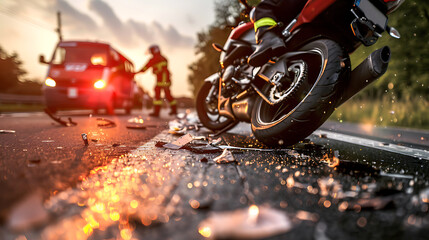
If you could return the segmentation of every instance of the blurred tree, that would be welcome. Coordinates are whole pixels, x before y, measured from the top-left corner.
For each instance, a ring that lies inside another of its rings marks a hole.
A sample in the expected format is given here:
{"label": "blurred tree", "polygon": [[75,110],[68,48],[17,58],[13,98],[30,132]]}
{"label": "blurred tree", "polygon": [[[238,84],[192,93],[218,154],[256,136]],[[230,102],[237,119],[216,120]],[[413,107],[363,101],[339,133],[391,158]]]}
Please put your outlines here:
{"label": "blurred tree", "polygon": [[240,20],[240,13],[243,8],[240,5],[238,1],[220,0],[215,3],[215,13],[216,19],[214,23],[210,25],[208,31],[199,32],[197,36],[198,42],[195,47],[196,49],[197,60],[188,67],[192,71],[188,77],[188,81],[191,85],[195,97],[204,80],[206,78],[219,70],[219,57],[220,53],[214,50],[211,43],[217,43],[221,45],[224,45],[231,30]]}
{"label": "blurred tree", "polygon": [[352,55],[352,62],[355,62],[355,66],[367,55],[374,50],[383,46],[387,45],[391,48],[392,54],[388,70],[384,76],[358,95],[362,98],[379,98],[387,93],[391,95],[392,101],[401,100],[408,100],[416,97],[427,101],[429,94],[429,74],[428,70],[429,62],[429,30],[429,1],[425,0],[407,0],[393,13],[389,17],[389,25],[395,27],[401,34],[401,39],[392,39],[386,32],[376,45],[370,48],[361,47]]}
{"label": "blurred tree", "polygon": [[19,58],[17,53],[13,53],[10,55],[7,53],[0,46],[0,92],[5,92],[9,89],[17,85],[22,78],[26,73],[26,71],[22,69],[22,62]]}

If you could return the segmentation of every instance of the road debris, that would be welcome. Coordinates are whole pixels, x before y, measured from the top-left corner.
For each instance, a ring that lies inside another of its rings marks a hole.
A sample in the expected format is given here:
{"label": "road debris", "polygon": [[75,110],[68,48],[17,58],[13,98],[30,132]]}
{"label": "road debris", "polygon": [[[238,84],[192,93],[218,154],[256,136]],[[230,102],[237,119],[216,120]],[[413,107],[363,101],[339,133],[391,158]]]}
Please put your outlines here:
{"label": "road debris", "polygon": [[364,198],[359,199],[353,203],[349,203],[348,208],[348,210],[354,210],[358,209],[367,210],[378,210],[390,208],[394,208],[394,195],[392,196],[385,196],[381,197],[369,198],[368,199]]}
{"label": "road debris", "polygon": [[219,148],[223,149],[234,150],[249,151],[253,151],[268,152],[272,152],[277,150],[275,149],[269,149],[253,148],[239,147],[227,145],[218,145]]}
{"label": "road debris", "polygon": [[256,239],[265,238],[288,232],[292,227],[291,221],[289,219],[283,212],[269,207],[252,205],[248,208],[235,210],[228,212],[215,212],[209,215],[209,217],[200,223],[198,230],[203,237],[213,239]]}
{"label": "road debris", "polygon": [[104,118],[99,118],[95,119],[97,120],[97,126],[100,127],[104,127],[111,128],[116,127],[116,123],[114,121]]}
{"label": "road debris", "polygon": [[233,155],[228,149],[224,149],[221,155],[213,159],[213,161],[219,164],[230,163],[236,162],[236,160]]}
{"label": "road debris", "polygon": [[128,124],[127,123],[126,128],[131,129],[138,129],[145,130],[147,127],[142,124]]}
{"label": "road debris", "polygon": [[54,114],[46,108],[45,107],[44,111],[50,118],[64,126],[68,127],[72,126],[76,126],[77,124],[77,123],[72,121],[72,118],[68,117],[68,122],[65,121],[60,118],[62,117],[59,117]]}
{"label": "road debris", "polygon": [[34,167],[38,166],[41,162],[41,159],[39,158],[34,158],[36,159],[32,159],[28,160],[28,164],[26,165],[29,167]]}
{"label": "road debris", "polygon": [[183,149],[186,149],[194,153],[198,154],[202,154],[219,153],[223,151],[221,148],[208,144],[197,144],[189,143],[184,146],[183,145]]}
{"label": "road debris", "polygon": [[421,190],[419,194],[419,198],[421,202],[428,204],[429,204],[429,188],[424,188],[426,189]]}
{"label": "road debris", "polygon": [[0,133],[3,134],[13,134],[17,132],[14,130],[0,130]]}
{"label": "road debris", "polygon": [[319,215],[316,213],[312,213],[307,211],[301,210],[297,212],[295,216],[296,218],[302,221],[308,221],[317,222],[319,219]]}
{"label": "road debris", "polygon": [[415,177],[412,175],[408,175],[392,173],[388,173],[383,171],[380,171],[380,176],[393,178],[406,179],[412,179]]}
{"label": "road debris", "polygon": [[137,129],[144,130],[148,127],[144,125],[144,120],[141,118],[134,117],[136,118],[132,118],[127,121],[129,123],[126,126],[126,128],[131,129]]}
{"label": "road debris", "polygon": [[8,218],[7,223],[8,228],[15,232],[19,232],[35,228],[44,224],[49,220],[49,215],[47,211],[43,205],[43,198],[42,193],[38,191],[30,195],[20,202],[15,205],[11,211]]}
{"label": "road debris", "polygon": [[88,140],[87,134],[86,133],[82,133],[81,135],[85,145],[88,146],[89,145]]}
{"label": "road debris", "polygon": [[223,140],[222,137],[218,137],[220,138],[210,140],[209,143],[210,144],[216,146],[216,145],[220,145],[221,144]]}
{"label": "road debris", "polygon": [[166,148],[170,149],[177,150],[181,148],[188,143],[194,140],[191,134],[189,134],[189,133],[185,135],[170,143],[164,144],[163,147]]}

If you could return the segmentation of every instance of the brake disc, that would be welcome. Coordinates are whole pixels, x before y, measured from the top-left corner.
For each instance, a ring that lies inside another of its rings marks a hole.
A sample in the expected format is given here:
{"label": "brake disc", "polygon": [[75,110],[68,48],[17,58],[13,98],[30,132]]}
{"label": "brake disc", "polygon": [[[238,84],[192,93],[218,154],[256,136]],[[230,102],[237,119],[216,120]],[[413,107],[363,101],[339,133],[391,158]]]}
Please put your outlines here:
{"label": "brake disc", "polygon": [[270,101],[271,101],[275,104],[277,104],[291,97],[298,92],[299,87],[301,86],[303,82],[307,77],[307,66],[305,62],[303,61],[296,61],[292,63],[288,69],[289,73],[294,76],[292,83],[291,83],[287,89],[284,89],[284,86],[272,86],[269,96]]}

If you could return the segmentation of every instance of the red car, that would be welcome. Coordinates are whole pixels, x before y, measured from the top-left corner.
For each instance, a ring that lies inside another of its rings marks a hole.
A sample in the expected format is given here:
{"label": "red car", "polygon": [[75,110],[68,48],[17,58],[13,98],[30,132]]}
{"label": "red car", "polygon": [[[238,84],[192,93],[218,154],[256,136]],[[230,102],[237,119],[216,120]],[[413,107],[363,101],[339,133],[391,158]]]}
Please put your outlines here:
{"label": "red car", "polygon": [[53,113],[60,109],[93,109],[96,113],[100,108],[105,108],[108,114],[113,114],[115,108],[123,108],[128,115],[132,109],[135,80],[134,82],[134,68],[133,63],[116,50],[106,43],[94,42],[72,41],[63,41],[58,43],[50,61],[46,61],[43,55],[39,57],[41,63],[49,64],[49,68],[43,89],[46,107]]}

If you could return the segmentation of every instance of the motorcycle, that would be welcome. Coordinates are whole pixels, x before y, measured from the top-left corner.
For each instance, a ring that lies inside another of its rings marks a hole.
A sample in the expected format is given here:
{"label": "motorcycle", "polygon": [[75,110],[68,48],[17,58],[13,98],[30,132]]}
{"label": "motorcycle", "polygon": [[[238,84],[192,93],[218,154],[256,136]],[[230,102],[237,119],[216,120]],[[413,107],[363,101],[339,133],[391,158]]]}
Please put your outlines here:
{"label": "motorcycle", "polygon": [[[387,16],[401,5],[405,0],[308,0],[301,13],[283,28],[282,33],[287,51],[279,57],[274,57],[261,67],[251,67],[246,61],[256,48],[255,33],[251,22],[241,23],[231,32],[224,46],[213,44],[214,48],[220,52],[220,71],[206,78],[196,97],[196,109],[201,122],[208,130],[225,132],[241,121],[250,122],[255,138],[267,145],[280,147],[293,145],[307,137],[325,122],[335,109],[386,72],[390,58],[390,48],[386,46],[372,53],[352,71],[349,55],[361,45],[372,46],[385,30],[394,38],[400,38],[399,32],[387,24]],[[251,8],[246,1],[239,0],[244,5],[246,13],[250,12]]]}

